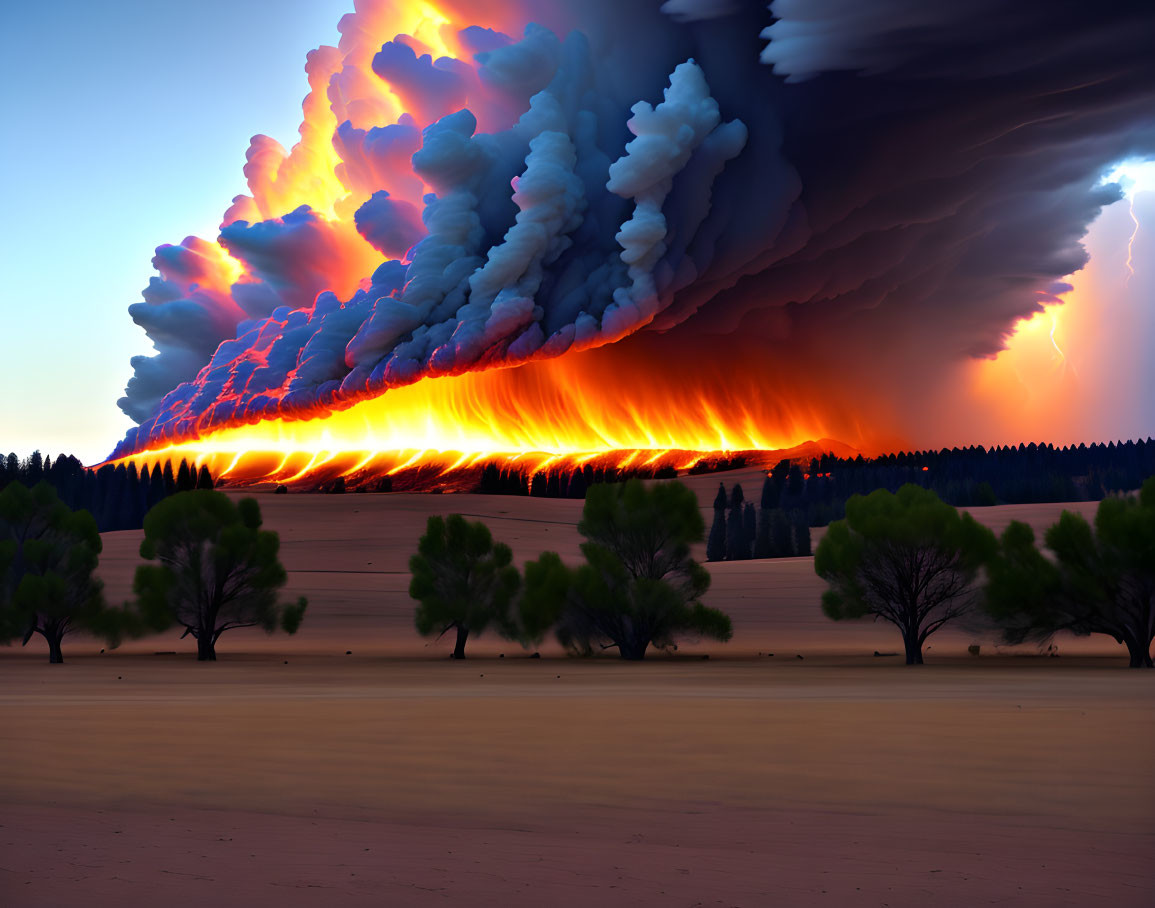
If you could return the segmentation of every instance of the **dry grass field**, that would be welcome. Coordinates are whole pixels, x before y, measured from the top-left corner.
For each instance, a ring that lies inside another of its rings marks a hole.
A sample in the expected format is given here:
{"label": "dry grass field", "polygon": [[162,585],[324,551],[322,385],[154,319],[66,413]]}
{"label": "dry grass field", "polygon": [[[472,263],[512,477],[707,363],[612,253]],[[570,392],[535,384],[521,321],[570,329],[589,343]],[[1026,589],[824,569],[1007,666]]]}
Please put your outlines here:
{"label": "dry grass field", "polygon": [[[428,514],[458,512],[481,517],[522,561],[548,547],[575,558],[581,503],[479,495],[261,495],[267,525],[280,532],[291,592],[309,595],[311,606],[298,636],[234,633],[221,638],[218,664],[196,664],[190,642],[169,634],[103,653],[92,641],[65,640],[65,666],[50,666],[34,644],[0,653],[0,903],[13,906],[263,904],[294,905],[1149,905],[1155,892],[1155,677],[1131,671],[1111,641],[1062,639],[1058,659],[997,650],[974,630],[933,638],[927,666],[908,669],[887,653],[900,649],[896,633],[875,624],[833,624],[821,615],[811,558],[716,565],[709,601],[733,615],[736,636],[729,644],[694,642],[640,664],[563,658],[554,648],[531,660],[515,644],[484,637],[470,643],[471,659],[452,664],[447,642],[424,641],[413,632],[406,563]],[[108,534],[101,568],[113,601],[128,595],[140,534]],[[976,509],[976,516],[998,528],[1014,517],[1045,527],[1060,506]],[[690,479],[707,508],[719,477]]]}

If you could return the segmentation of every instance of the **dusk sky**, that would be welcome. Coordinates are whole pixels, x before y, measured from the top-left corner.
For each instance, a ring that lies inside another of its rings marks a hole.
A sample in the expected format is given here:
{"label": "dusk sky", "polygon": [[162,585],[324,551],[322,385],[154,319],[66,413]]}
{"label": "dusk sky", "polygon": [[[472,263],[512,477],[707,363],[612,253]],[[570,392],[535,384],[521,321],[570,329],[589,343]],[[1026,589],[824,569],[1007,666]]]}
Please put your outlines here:
{"label": "dusk sky", "polygon": [[147,337],[124,313],[149,280],[153,247],[195,234],[214,237],[228,199],[244,189],[244,152],[250,137],[259,131],[293,144],[307,87],[303,55],[319,43],[337,40],[336,22],[351,5],[350,0],[207,0],[193,5],[139,1],[105,4],[63,0],[52,4],[12,3],[0,5],[0,32],[7,37],[10,72],[26,75],[5,80],[0,95],[8,139],[0,145],[0,176],[8,213],[0,227],[0,266],[5,276],[0,296],[5,325],[0,380],[8,390],[0,407],[1,447],[25,455],[39,447],[44,453],[71,452],[90,463],[102,459],[132,422],[115,405],[130,374],[128,357],[151,351]]}
{"label": "dusk sky", "polygon": [[[105,457],[134,423],[116,406],[132,373],[129,357],[153,352],[148,336],[126,314],[154,273],[149,263],[155,247],[195,235],[212,242],[231,198],[247,191],[242,169],[249,137],[262,132],[289,148],[296,140],[306,91],[305,54],[321,44],[336,44],[338,18],[351,10],[351,0],[206,2],[192,6],[138,2],[95,5],[69,1],[52,4],[7,4],[0,12],[0,31],[8,36],[10,69],[25,76],[6,80],[0,94],[10,139],[0,147],[0,170],[8,211],[0,231],[5,350],[0,378],[7,390],[0,414],[0,447],[18,452],[75,453],[90,464]],[[1155,337],[1155,268],[1155,170],[1128,167],[1132,198],[1106,207],[1086,239],[1091,265],[1075,276],[1065,302],[1025,323],[998,360],[961,358],[927,379],[913,418],[891,434],[917,446],[1028,441],[1086,442],[1155,435],[1155,366],[1149,352]],[[797,426],[847,425],[835,417]],[[851,410],[858,404],[849,393],[839,406]],[[786,438],[771,427],[765,437]],[[723,99],[722,120],[732,118]]]}

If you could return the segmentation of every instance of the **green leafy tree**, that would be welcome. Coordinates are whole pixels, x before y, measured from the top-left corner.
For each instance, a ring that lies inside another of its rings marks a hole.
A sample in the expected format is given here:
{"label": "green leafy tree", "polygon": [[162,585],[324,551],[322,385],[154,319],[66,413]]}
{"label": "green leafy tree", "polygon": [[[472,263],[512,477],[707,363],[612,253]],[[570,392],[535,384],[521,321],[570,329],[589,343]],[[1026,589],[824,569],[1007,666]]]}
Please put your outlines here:
{"label": "green leafy tree", "polygon": [[988,612],[1002,626],[1008,642],[1016,643],[1031,639],[1046,640],[1056,631],[1065,630],[1081,635],[1102,633],[1127,646],[1131,668],[1153,667],[1150,647],[1155,635],[1155,476],[1145,482],[1138,497],[1104,499],[1099,505],[1093,527],[1080,515],[1067,511],[1045,532],[1045,544],[1055,557],[1052,562],[1037,549],[1032,528],[1014,521],[1001,536],[999,551],[989,566],[986,605]]}
{"label": "green leafy tree", "polygon": [[993,532],[941,501],[934,492],[909,483],[893,494],[881,488],[867,496],[854,495],[846,502],[846,519],[833,522],[819,545],[815,557],[815,571],[831,585],[823,596],[823,610],[833,621],[873,616],[891,622],[901,631],[905,646],[907,664],[923,664],[922,647],[928,638],[946,624],[972,610],[976,597],[974,586],[982,565],[993,555],[997,545]]}
{"label": "green leafy tree", "polygon": [[512,561],[512,552],[506,544],[495,542],[484,523],[466,521],[460,514],[447,517],[433,516],[428,519],[426,533],[421,537],[417,553],[410,558],[411,579],[409,594],[419,603],[414,614],[417,631],[424,636],[441,635],[456,630],[456,640],[452,658],[464,659],[466,642],[470,634],[480,634],[493,624],[506,634],[513,637],[511,611],[512,601],[520,585],[520,576]]}
{"label": "green leafy tree", "polygon": [[527,562],[524,569],[525,583],[514,614],[514,632],[509,635],[518,639],[527,647],[539,645],[550,631],[556,627],[562,618],[571,582],[571,573],[555,552],[542,552],[538,559]]}
{"label": "green leafy tree", "polygon": [[648,486],[635,478],[625,483],[590,487],[578,529],[587,540],[581,547],[587,563],[571,570],[555,553],[546,553],[526,567],[526,591],[521,607],[536,609],[538,627],[556,620],[559,640],[570,649],[584,652],[615,647],[623,659],[640,660],[650,646],[667,647],[681,634],[693,634],[725,641],[733,635],[730,619],[722,611],[704,606],[700,600],[709,585],[709,573],[690,557],[690,545],[702,541],[704,525],[695,494],[679,482],[661,482]]}
{"label": "green leafy tree", "polygon": [[237,628],[258,626],[271,633],[279,627],[291,635],[299,628],[307,603],[303,596],[294,604],[280,604],[277,595],[288,578],[279,558],[279,538],[276,532],[263,530],[259,505],[255,499],[245,498],[235,503],[223,493],[211,490],[196,490],[174,494],[152,508],[145,518],[141,557],[158,563],[139,565],[133,582],[140,616],[145,626],[161,630],[178,623],[197,641],[197,661],[216,661],[215,644],[223,632]]}
{"label": "green leafy tree", "polygon": [[26,645],[36,633],[47,641],[50,663],[63,663],[62,640],[70,631],[85,630],[114,639],[116,632],[116,613],[105,605],[102,583],[94,575],[102,545],[94,518],[86,511],[73,511],[60,501],[54,488],[43,481],[30,490],[16,481],[0,492],[0,635],[6,642],[20,636]]}

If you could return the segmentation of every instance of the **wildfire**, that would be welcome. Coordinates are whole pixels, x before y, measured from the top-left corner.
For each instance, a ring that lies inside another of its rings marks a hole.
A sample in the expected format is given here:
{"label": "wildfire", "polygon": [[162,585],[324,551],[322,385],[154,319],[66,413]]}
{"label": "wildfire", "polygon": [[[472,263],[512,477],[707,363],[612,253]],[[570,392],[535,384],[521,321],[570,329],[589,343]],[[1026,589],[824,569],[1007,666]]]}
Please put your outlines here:
{"label": "wildfire", "polygon": [[618,468],[687,470],[703,459],[750,451],[781,451],[826,435],[828,426],[818,411],[772,399],[752,385],[713,382],[709,373],[679,387],[667,380],[634,381],[629,372],[607,385],[608,350],[512,368],[426,379],[337,411],[319,410],[316,418],[297,420],[276,419],[209,432],[196,439],[155,447],[126,459],[143,466],[185,459],[236,485],[264,482],[317,486],[341,476],[361,484],[386,475],[419,474],[425,479],[467,474],[491,463],[530,474],[593,464]]}

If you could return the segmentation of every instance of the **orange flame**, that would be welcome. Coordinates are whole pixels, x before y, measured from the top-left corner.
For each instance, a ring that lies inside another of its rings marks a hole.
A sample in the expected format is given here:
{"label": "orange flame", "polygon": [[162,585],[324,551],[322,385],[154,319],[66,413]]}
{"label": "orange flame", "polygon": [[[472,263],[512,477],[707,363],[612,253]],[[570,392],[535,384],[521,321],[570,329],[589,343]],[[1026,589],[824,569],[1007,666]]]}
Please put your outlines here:
{"label": "orange flame", "polygon": [[[233,483],[265,482],[315,484],[328,478],[382,476],[420,468],[442,476],[494,462],[532,473],[593,463],[619,468],[688,469],[705,456],[751,451],[779,451],[835,433],[845,437],[846,424],[832,423],[826,408],[811,407],[770,395],[739,371],[725,382],[700,367],[693,381],[676,382],[660,371],[641,380],[640,367],[609,350],[599,350],[512,368],[425,379],[339,411],[322,411],[309,420],[275,419],[208,432],[196,439],[150,449],[129,458],[140,466],[186,459]],[[881,449],[873,439],[854,438],[856,444]]]}

